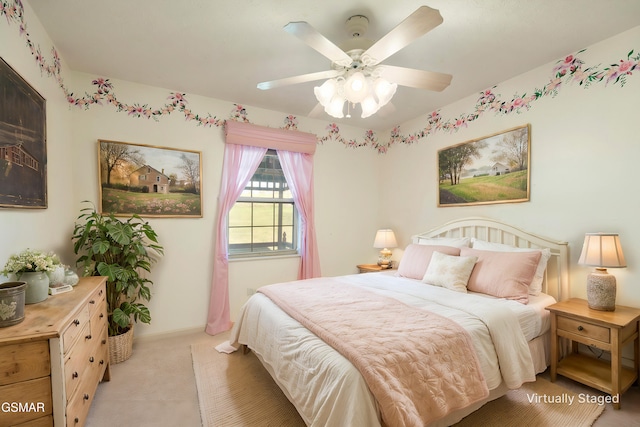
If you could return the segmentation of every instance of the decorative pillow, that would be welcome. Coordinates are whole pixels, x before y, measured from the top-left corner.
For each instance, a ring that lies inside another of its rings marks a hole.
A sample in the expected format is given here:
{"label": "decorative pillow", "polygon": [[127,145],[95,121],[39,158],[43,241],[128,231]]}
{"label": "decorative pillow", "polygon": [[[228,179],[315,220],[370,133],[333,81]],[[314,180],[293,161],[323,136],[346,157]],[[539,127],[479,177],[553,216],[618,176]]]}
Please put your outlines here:
{"label": "decorative pillow", "polygon": [[418,280],[422,280],[434,252],[437,251],[450,255],[460,255],[460,249],[448,246],[430,246],[414,244],[410,244],[406,248],[399,265],[397,273],[398,276],[410,278]]}
{"label": "decorative pillow", "polygon": [[548,261],[551,257],[551,253],[549,249],[522,248],[504,244],[489,242],[473,239],[472,242],[472,246],[474,249],[495,251],[504,252],[541,252],[541,256],[532,282],[529,287],[529,294],[537,296],[542,292],[542,283],[544,279],[544,275]]}
{"label": "decorative pillow", "polygon": [[467,283],[477,260],[476,256],[452,256],[437,251],[432,254],[431,261],[422,280],[425,283],[449,289],[454,291],[467,293]]}
{"label": "decorative pillow", "polygon": [[430,238],[426,238],[418,237],[418,244],[423,245],[449,246],[461,248],[464,247],[470,247],[471,238],[467,237],[459,238],[446,238],[442,237]]}
{"label": "decorative pillow", "polygon": [[469,291],[478,292],[502,298],[514,300],[524,304],[528,303],[529,288],[534,276],[542,252],[508,252],[486,251],[468,248],[461,248],[461,256],[476,256],[478,260],[466,286]]}

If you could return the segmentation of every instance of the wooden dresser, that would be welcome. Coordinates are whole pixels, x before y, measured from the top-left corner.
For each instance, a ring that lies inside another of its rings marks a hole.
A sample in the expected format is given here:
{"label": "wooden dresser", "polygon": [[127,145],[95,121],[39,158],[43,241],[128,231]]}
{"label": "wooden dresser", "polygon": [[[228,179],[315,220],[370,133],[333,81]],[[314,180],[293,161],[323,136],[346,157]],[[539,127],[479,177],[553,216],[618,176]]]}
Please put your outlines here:
{"label": "wooden dresser", "polygon": [[44,302],[25,306],[25,320],[16,325],[0,329],[0,426],[41,426],[72,427],[84,425],[92,401],[99,382],[110,378],[105,277],[88,277],[81,279],[71,292],[51,296]]}

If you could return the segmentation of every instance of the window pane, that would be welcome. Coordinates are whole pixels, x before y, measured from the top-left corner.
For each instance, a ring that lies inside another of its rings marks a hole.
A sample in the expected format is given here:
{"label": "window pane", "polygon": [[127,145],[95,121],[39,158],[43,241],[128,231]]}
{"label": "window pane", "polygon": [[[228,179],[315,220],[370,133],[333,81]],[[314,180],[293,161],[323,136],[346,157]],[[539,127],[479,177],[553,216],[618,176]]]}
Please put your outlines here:
{"label": "window pane", "polygon": [[253,203],[253,223],[254,227],[267,226],[274,226],[274,203]]}
{"label": "window pane", "polygon": [[294,223],[294,204],[288,204],[282,203],[280,205],[282,209],[282,219],[281,224],[284,225],[293,225]]}
{"label": "window pane", "polygon": [[243,202],[236,202],[232,208],[229,214],[229,221],[228,223],[229,227],[246,226],[251,226],[251,203]]}
{"label": "window pane", "polygon": [[[262,248],[266,246],[271,247],[273,242],[273,227],[253,227],[253,242],[254,246],[258,246]],[[264,245],[268,243],[270,245]]]}
{"label": "window pane", "polygon": [[236,228],[229,228],[229,243],[230,249],[234,249],[238,250],[241,249],[245,251],[249,251],[251,242],[251,227],[240,227]]}

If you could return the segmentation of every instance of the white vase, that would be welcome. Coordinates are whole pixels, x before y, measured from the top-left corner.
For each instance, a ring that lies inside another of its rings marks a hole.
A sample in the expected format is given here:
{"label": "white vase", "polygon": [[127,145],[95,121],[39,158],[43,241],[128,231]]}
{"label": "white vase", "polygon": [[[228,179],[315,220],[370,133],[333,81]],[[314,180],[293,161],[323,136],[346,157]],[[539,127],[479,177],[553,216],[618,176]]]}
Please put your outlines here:
{"label": "white vase", "polygon": [[65,269],[62,265],[58,265],[55,270],[46,273],[49,279],[49,286],[58,285],[63,283],[65,278]]}
{"label": "white vase", "polygon": [[25,304],[34,304],[46,300],[48,296],[49,278],[45,272],[26,272],[17,274],[18,280],[28,283],[27,284],[25,295]]}

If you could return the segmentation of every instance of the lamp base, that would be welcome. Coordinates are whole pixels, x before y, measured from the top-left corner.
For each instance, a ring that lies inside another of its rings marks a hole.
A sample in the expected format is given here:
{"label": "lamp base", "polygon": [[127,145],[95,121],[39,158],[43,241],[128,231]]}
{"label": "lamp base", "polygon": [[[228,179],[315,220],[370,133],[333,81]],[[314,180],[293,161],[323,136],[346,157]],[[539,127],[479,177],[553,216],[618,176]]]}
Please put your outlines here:
{"label": "lamp base", "polygon": [[379,255],[378,262],[377,264],[384,269],[390,268],[391,266],[391,257],[392,253],[389,249],[385,248],[381,250]]}
{"label": "lamp base", "polygon": [[596,269],[596,271],[589,274],[587,280],[587,298],[589,308],[601,311],[615,311],[616,289],[616,277],[608,273],[606,269]]}

